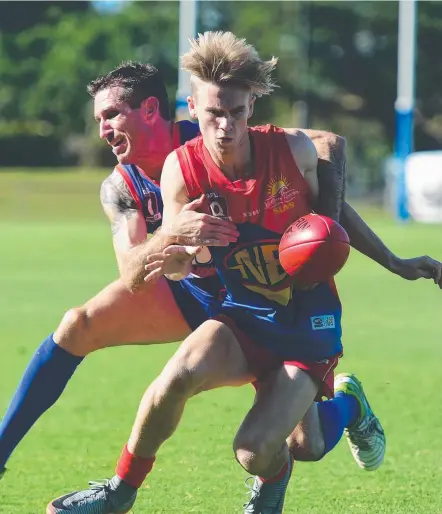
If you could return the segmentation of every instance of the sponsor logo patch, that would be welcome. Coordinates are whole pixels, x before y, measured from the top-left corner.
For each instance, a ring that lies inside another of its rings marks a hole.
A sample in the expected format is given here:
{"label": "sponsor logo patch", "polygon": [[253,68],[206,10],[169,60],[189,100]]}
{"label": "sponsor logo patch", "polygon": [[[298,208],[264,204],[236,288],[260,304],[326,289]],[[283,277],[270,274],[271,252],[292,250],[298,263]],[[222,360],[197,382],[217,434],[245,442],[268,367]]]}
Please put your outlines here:
{"label": "sponsor logo patch", "polygon": [[317,330],[334,329],[335,327],[335,319],[333,315],[324,315],[320,316],[315,316],[310,318],[312,327],[313,330]]}

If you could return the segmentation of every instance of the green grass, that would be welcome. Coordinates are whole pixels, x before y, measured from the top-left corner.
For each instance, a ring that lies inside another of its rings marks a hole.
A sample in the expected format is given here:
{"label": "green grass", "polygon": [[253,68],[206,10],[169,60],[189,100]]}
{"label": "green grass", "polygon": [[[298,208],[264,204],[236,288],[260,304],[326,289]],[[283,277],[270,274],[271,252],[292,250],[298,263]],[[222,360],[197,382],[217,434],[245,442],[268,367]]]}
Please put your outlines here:
{"label": "green grass", "polygon": [[[303,514],[344,513],[385,514],[442,513],[440,485],[442,481],[441,336],[441,293],[430,281],[410,283],[397,278],[354,252],[337,280],[344,306],[344,335],[345,355],[338,369],[355,371],[364,383],[373,407],[382,420],[388,439],[388,453],[383,467],[373,474],[358,470],[344,441],[320,463],[297,464],[287,495],[286,512]],[[0,413],[4,410],[29,359],[40,341],[57,326],[65,310],[86,300],[117,275],[108,228],[97,203],[101,172],[90,174],[0,174],[0,226],[2,241],[0,259]],[[111,476],[121,448],[128,436],[137,406],[145,387],[156,376],[175,348],[175,344],[155,347],[117,348],[95,353],[82,364],[57,405],[42,417],[10,459],[10,471],[0,483],[0,513],[5,514],[35,514],[44,512],[45,504],[53,497],[87,485],[87,480]],[[232,514],[242,512],[245,474],[235,462],[230,448],[234,433],[252,401],[251,387],[208,392],[190,401],[179,430],[160,452],[152,475],[141,490],[134,514]],[[406,257],[425,253],[442,258],[441,227],[414,225],[399,227],[379,213],[366,211],[375,231],[398,253]]]}

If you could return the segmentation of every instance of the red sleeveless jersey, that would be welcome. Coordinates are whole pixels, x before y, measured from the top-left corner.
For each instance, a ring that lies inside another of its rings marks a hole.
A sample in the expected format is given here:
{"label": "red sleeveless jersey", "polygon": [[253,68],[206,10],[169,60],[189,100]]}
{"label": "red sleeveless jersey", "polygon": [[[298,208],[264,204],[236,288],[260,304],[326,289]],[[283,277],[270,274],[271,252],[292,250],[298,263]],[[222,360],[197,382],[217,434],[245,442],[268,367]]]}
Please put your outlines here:
{"label": "red sleeveless jersey", "polygon": [[176,151],[190,198],[195,198],[202,193],[206,194],[211,214],[229,219],[237,224],[246,222],[255,223],[281,234],[294,220],[312,211],[312,200],[309,188],[294,160],[283,130],[272,125],[265,126],[251,127],[249,131],[253,142],[255,167],[253,177],[247,180],[240,179],[235,181],[229,180],[215,164],[204,144],[201,136],[187,143]]}
{"label": "red sleeveless jersey", "polygon": [[[189,196],[192,200],[204,193],[207,201],[207,213],[235,222],[240,235],[238,240],[227,247],[210,247],[219,274],[227,292],[221,311],[236,321],[239,327],[259,344],[268,347],[275,353],[290,359],[321,359],[338,354],[341,350],[340,302],[328,284],[320,284],[312,294],[293,290],[292,282],[279,263],[278,247],[282,234],[296,219],[312,211],[312,198],[308,185],[296,165],[283,130],[272,125],[248,128],[254,151],[254,173],[250,179],[229,180],[214,163],[200,136],[176,150]],[[317,316],[328,316],[331,321],[326,330],[315,331],[312,320]]]}

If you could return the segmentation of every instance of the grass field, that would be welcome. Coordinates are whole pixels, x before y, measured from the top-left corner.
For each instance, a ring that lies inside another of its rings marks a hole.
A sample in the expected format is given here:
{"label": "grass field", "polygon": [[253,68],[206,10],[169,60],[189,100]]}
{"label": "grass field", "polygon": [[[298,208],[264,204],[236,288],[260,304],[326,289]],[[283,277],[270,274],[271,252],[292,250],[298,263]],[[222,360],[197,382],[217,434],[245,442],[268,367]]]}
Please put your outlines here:
{"label": "grass field", "polygon": [[[297,464],[287,495],[286,512],[305,514],[430,514],[442,512],[442,396],[441,389],[442,339],[441,335],[442,293],[430,281],[410,283],[397,278],[354,252],[338,280],[344,307],[344,343],[346,352],[339,369],[355,371],[363,380],[372,403],[386,430],[389,448],[384,466],[375,473],[361,472],[354,462],[344,441],[320,463]],[[66,309],[84,301],[117,276],[109,230],[98,206],[99,173],[58,174],[0,174],[0,228],[1,232],[0,277],[0,415],[4,410],[35,347],[56,327]],[[50,498],[86,486],[88,480],[111,476],[121,448],[126,441],[141,394],[176,348],[176,344],[153,347],[116,348],[95,353],[82,364],[58,404],[42,417],[9,461],[10,471],[0,483],[0,514],[42,514]],[[246,475],[235,462],[231,450],[233,435],[252,400],[251,387],[210,392],[191,400],[179,430],[159,454],[154,471],[140,493],[134,514],[239,514],[245,497],[243,482]],[[413,256],[425,253],[442,259],[442,239],[440,226],[398,226],[377,211],[362,211],[375,230],[400,255]]]}

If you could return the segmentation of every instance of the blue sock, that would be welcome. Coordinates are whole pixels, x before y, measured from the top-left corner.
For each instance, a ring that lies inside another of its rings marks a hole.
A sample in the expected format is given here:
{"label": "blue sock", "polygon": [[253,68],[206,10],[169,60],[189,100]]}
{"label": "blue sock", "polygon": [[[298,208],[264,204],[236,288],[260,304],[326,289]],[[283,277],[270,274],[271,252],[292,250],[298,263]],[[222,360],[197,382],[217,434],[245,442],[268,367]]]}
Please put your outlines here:
{"label": "blue sock", "polygon": [[7,460],[15,448],[29,430],[42,414],[52,406],[60,396],[68,382],[83,358],[72,355],[54,343],[52,334],[44,340],[31,359],[3,418],[0,425],[0,471],[4,468]]}
{"label": "blue sock", "polygon": [[318,412],[321,424],[325,446],[325,454],[331,451],[337,444],[341,438],[345,428],[352,424],[358,419],[360,412],[360,405],[358,401],[354,396],[338,391],[333,399],[318,403]]}

